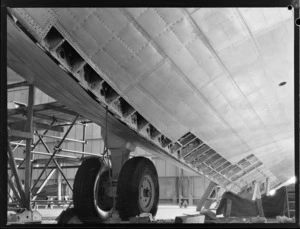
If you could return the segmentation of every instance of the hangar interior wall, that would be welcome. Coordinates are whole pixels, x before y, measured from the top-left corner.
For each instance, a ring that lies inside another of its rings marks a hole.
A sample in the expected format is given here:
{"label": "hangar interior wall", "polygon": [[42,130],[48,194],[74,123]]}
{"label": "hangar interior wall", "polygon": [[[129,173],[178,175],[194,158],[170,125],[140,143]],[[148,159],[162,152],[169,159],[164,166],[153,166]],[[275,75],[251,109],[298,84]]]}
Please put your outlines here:
{"label": "hangar interior wall", "polygon": [[[179,195],[181,194],[182,198],[188,200],[190,197],[193,205],[197,205],[205,191],[210,181],[204,177],[200,176],[197,174],[180,169],[167,161],[158,157],[154,157],[142,149],[138,148],[133,154],[136,156],[139,155],[145,156],[151,159],[155,165],[159,176],[160,192],[160,204],[178,204]],[[85,146],[85,152],[99,154],[103,152],[104,145],[101,135],[101,127],[92,123],[91,124],[87,124],[85,137],[88,143]],[[8,102],[14,101],[27,104],[28,98],[28,87],[23,87],[21,88],[11,89],[8,91],[7,98]],[[53,102],[56,101],[44,93],[35,87],[35,94],[34,105]],[[72,129],[67,138],[82,140],[83,138],[83,125],[75,125]],[[63,149],[82,151],[82,144],[65,140],[61,147]],[[77,169],[78,168],[70,168],[66,169],[63,169],[65,175],[72,186]],[[62,196],[72,197],[72,193],[64,180],[62,180]],[[45,142],[51,151],[57,144],[59,140],[48,138],[44,138]],[[15,152],[15,158],[21,159],[25,158],[25,147],[19,147]],[[58,170],[46,184],[48,185],[56,186],[58,177]],[[32,184],[37,179],[42,169],[34,169],[32,173]],[[64,132],[58,132],[50,131],[46,134],[54,136],[62,137],[67,129],[65,128]],[[42,144],[39,144],[34,151],[41,152],[47,152]],[[48,168],[37,185],[38,187],[50,172]],[[45,156],[34,154],[33,159],[50,158]],[[78,154],[64,152],[63,154],[78,157]],[[24,173],[20,172],[21,179],[24,180]],[[38,136],[34,136],[33,142],[36,142]],[[66,164],[60,164],[63,166]]]}

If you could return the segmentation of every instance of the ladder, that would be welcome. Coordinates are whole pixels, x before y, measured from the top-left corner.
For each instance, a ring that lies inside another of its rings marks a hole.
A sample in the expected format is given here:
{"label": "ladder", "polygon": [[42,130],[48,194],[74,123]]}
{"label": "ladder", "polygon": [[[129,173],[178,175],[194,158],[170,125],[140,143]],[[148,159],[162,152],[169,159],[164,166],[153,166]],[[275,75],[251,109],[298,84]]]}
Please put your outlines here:
{"label": "ladder", "polygon": [[287,205],[286,206],[287,210],[286,213],[287,217],[291,218],[295,216],[295,187],[294,185],[290,185],[286,187],[286,201]]}

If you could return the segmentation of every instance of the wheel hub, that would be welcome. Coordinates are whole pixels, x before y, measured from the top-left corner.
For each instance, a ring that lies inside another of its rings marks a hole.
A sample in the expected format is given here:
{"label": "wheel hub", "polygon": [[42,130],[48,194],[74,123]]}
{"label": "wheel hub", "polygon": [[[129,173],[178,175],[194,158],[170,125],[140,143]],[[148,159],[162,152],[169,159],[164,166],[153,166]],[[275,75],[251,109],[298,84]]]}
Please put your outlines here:
{"label": "wheel hub", "polygon": [[154,201],[153,195],[154,189],[154,184],[150,176],[149,175],[145,175],[141,181],[140,186],[139,194],[139,198],[140,206],[144,212],[146,212],[150,211]]}
{"label": "wheel hub", "polygon": [[94,205],[99,216],[104,219],[108,218],[112,213],[113,209],[113,202],[112,197],[108,194],[110,191],[110,182],[111,182],[109,177],[108,168],[104,166],[100,169],[100,170],[96,178],[94,186]]}
{"label": "wheel hub", "polygon": [[144,192],[143,195],[145,197],[151,197],[151,190],[147,188],[142,191]]}

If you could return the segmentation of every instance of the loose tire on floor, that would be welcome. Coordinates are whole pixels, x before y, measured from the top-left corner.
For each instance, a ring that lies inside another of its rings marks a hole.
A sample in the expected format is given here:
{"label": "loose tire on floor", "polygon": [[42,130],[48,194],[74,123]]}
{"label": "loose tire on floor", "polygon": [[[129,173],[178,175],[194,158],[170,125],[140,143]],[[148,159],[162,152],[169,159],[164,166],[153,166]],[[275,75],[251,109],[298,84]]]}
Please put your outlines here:
{"label": "loose tire on floor", "polygon": [[121,170],[118,181],[117,194],[117,207],[121,219],[126,221],[130,217],[138,215],[144,212],[151,213],[154,217],[157,212],[158,203],[159,199],[159,188],[158,177],[156,169],[152,161],[146,158],[142,157],[135,157],[128,160],[124,165]]}
{"label": "loose tire on floor", "polygon": [[[113,202],[112,198],[107,197],[103,195],[103,185],[102,181],[106,181],[109,177],[109,168],[97,157],[89,157],[83,161],[78,170],[75,176],[73,192],[73,196],[74,208],[77,214],[81,221],[85,223],[89,223],[102,222],[106,220],[110,215],[112,211],[113,207]],[[99,191],[96,190],[95,183],[98,183],[97,180],[100,182]],[[94,201],[98,199],[98,203]],[[103,196],[105,199],[103,201]]]}

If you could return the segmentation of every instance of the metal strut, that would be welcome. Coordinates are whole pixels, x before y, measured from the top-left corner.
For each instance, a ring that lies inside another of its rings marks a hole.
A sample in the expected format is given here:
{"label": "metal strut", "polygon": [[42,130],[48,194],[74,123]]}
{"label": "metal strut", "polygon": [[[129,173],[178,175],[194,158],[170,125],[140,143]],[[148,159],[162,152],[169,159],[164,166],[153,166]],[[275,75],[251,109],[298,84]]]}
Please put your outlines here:
{"label": "metal strut", "polygon": [[108,110],[108,106],[106,106],[105,122],[105,130],[104,143],[104,147],[102,155],[103,155],[103,158],[105,158],[105,154],[108,159],[108,155],[107,140],[107,118]]}
{"label": "metal strut", "polygon": [[20,195],[21,199],[22,203],[21,201],[22,206],[26,206],[26,198],[24,190],[22,186],[22,185],[18,172],[17,167],[15,162],[13,153],[11,147],[9,139],[7,139],[8,149],[7,153],[8,155],[8,162],[9,162],[12,173],[14,175],[16,184],[16,187]]}
{"label": "metal strut", "polygon": [[[113,189],[113,188],[112,181],[113,183],[112,173],[110,168],[112,167],[112,163],[110,163],[109,162],[108,150],[107,143],[107,128],[108,112],[108,106],[106,106],[105,123],[105,135],[104,142],[103,157],[104,162],[106,162],[106,163],[109,168],[108,173],[109,171],[110,184],[111,192]],[[116,201],[115,200],[115,195],[111,195],[113,196],[113,212],[115,209],[115,205]],[[106,158],[105,156],[106,154]],[[111,166],[109,165],[111,164]]]}

